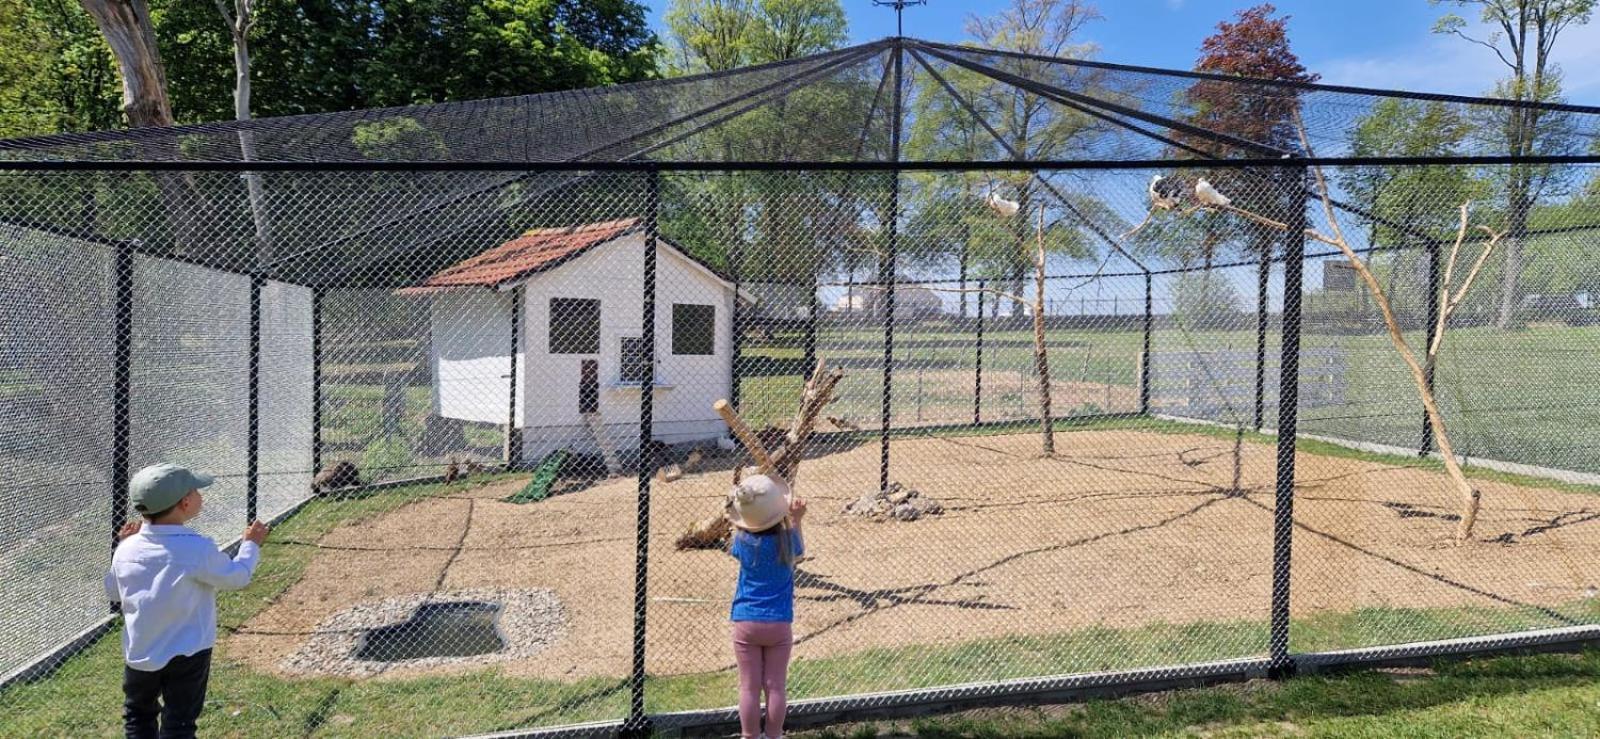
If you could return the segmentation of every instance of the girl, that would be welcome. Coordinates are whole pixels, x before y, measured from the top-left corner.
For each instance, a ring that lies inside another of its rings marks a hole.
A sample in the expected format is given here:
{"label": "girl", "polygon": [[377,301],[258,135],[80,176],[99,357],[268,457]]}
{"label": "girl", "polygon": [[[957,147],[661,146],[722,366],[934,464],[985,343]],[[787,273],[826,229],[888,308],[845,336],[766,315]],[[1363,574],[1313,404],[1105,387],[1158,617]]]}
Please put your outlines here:
{"label": "girl", "polygon": [[[787,484],[777,476],[755,475],[740,480],[730,494],[728,517],[735,530],[730,538],[729,551],[741,564],[731,611],[734,652],[739,671],[741,737],[755,739],[758,735],[781,739],[786,709],[786,679],[792,644],[795,560],[804,553],[801,525],[807,504],[791,495]],[[761,692],[766,691],[766,731],[761,733]]]}

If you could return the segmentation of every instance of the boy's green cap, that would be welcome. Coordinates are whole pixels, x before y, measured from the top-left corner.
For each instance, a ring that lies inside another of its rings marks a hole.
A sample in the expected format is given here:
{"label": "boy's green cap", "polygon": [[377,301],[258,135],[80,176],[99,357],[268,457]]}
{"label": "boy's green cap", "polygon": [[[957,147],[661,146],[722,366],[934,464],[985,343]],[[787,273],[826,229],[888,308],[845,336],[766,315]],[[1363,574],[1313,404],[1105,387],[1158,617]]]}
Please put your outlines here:
{"label": "boy's green cap", "polygon": [[138,471],[130,481],[130,498],[135,510],[142,514],[160,513],[173,507],[192,490],[210,486],[215,481],[211,476],[196,473],[177,465],[164,463],[146,467]]}

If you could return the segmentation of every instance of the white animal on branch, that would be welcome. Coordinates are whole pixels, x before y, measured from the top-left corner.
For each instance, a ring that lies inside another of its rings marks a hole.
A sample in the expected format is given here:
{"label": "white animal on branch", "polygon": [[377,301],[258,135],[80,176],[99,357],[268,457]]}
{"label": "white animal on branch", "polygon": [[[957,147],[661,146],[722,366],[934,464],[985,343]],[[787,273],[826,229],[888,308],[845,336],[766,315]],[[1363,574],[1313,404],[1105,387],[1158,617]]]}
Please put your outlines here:
{"label": "white animal on branch", "polygon": [[995,212],[1000,215],[1006,217],[1013,216],[1020,211],[1020,206],[1018,202],[1005,199],[1001,197],[996,193],[991,191],[985,198],[985,204]]}
{"label": "white animal on branch", "polygon": [[1152,207],[1156,209],[1169,210],[1177,207],[1180,203],[1183,193],[1182,184],[1175,180],[1166,178],[1158,174],[1153,176],[1148,188],[1148,192]]}
{"label": "white animal on branch", "polygon": [[1206,179],[1202,178],[1197,183],[1195,187],[1195,193],[1198,200],[1205,205],[1217,207],[1225,207],[1231,204],[1231,200],[1213,187]]}

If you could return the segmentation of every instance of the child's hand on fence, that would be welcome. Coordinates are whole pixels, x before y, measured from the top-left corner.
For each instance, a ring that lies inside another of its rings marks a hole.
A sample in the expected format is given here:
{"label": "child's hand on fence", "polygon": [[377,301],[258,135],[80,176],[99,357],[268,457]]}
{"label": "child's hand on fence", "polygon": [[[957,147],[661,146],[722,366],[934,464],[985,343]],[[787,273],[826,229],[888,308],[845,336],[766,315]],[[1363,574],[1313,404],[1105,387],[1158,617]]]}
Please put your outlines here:
{"label": "child's hand on fence", "polygon": [[118,540],[121,541],[139,532],[141,528],[141,522],[136,520],[127,522],[121,527],[118,533]]}
{"label": "child's hand on fence", "polygon": [[270,530],[268,526],[258,521],[254,521],[246,529],[242,538],[246,541],[253,542],[259,546],[262,545]]}
{"label": "child's hand on fence", "polygon": [[807,510],[807,505],[804,500],[798,497],[792,497],[789,509],[789,515],[796,524],[800,523],[804,516]]}

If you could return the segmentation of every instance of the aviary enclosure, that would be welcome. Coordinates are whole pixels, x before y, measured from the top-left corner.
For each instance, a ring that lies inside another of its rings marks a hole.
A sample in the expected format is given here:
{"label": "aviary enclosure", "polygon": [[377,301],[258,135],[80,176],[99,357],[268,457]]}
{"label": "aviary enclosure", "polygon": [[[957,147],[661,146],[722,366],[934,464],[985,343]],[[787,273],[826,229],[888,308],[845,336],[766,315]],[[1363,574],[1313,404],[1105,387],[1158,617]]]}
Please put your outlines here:
{"label": "aviary enclosure", "polygon": [[1600,557],[1600,391],[1594,386],[1600,266],[1594,172],[1598,109],[1228,78],[891,39],[804,59],[710,75],[521,98],[0,142],[0,715],[8,733],[116,733],[119,626],[100,585],[133,469],[165,459],[217,473],[199,528],[226,545],[251,517],[277,522],[254,587],[224,597],[207,730],[220,735],[590,733],[728,725],[735,693],[726,622],[734,568],[711,529],[742,451],[711,405],[727,398],[757,433],[775,439],[796,412],[807,376],[819,366],[843,372],[796,483],[814,510],[800,573],[793,715],[810,719],[1267,675],[1408,656],[1582,642],[1600,633],[1594,564]]}

